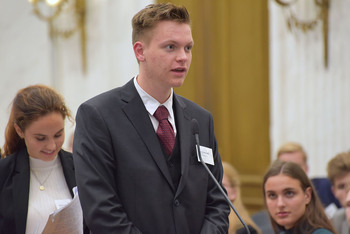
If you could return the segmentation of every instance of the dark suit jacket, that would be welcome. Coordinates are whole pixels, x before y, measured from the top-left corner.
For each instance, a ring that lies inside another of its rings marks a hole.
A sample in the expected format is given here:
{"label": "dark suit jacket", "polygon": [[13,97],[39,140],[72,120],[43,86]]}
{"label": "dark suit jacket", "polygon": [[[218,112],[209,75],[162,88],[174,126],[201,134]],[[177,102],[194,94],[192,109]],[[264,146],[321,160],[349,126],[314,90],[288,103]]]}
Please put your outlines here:
{"label": "dark suit jacket", "polygon": [[[245,228],[245,227],[241,228],[236,231],[236,234],[246,234],[248,233],[246,229]],[[255,230],[252,226],[248,225],[247,226],[249,230],[250,234],[257,234],[256,228]],[[274,232],[270,233],[270,234],[274,234],[272,233]]]}
{"label": "dark suit jacket", "polygon": [[267,210],[265,209],[266,210],[262,210],[252,215],[251,217],[254,222],[260,229],[262,234],[269,234],[274,233],[274,230],[272,226],[270,216]]}
{"label": "dark suit jacket", "polygon": [[[28,207],[30,175],[29,158],[25,147],[17,152],[0,160],[0,234],[24,234],[26,229],[26,224]],[[58,155],[60,159],[66,181],[72,196],[73,197],[72,187],[76,187],[72,154],[65,151],[61,150]]]}
{"label": "dark suit jacket", "polygon": [[316,190],[316,192],[320,199],[322,203],[325,208],[331,204],[333,203],[339,208],[341,208],[341,205],[337,198],[334,195],[331,188],[332,187],[331,183],[327,177],[318,177],[320,178],[315,178],[311,179],[311,181],[314,186]]}
{"label": "dark suit jacket", "polygon": [[213,120],[210,113],[189,100],[174,94],[174,100],[173,105],[180,147],[181,161],[181,176],[178,187],[174,186],[161,146],[144,105],[131,79],[125,86],[111,90],[87,101],[79,107],[76,119],[76,126],[73,151],[78,189],[85,220],[92,233],[157,233],[166,234],[177,233],[181,234],[192,233],[227,233],[229,208],[225,200],[204,168],[197,160],[195,150],[195,140],[192,132],[191,121],[194,117],[199,123],[201,145],[212,148],[215,162],[215,166],[208,165],[216,178],[221,182],[223,173],[221,162],[214,133]]}

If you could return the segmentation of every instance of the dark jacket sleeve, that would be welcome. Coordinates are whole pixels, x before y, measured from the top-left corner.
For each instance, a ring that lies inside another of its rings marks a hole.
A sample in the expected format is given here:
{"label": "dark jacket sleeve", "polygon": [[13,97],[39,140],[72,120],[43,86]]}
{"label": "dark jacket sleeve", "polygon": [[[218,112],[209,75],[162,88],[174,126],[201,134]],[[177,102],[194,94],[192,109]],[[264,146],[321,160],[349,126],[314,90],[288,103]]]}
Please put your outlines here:
{"label": "dark jacket sleeve", "polygon": [[76,118],[76,127],[73,145],[73,155],[76,172],[76,180],[85,221],[92,233],[142,233],[128,219],[127,215],[124,211],[115,186],[114,170],[115,172],[112,144],[109,136],[108,129],[99,113],[93,106],[82,104],[78,110]]}

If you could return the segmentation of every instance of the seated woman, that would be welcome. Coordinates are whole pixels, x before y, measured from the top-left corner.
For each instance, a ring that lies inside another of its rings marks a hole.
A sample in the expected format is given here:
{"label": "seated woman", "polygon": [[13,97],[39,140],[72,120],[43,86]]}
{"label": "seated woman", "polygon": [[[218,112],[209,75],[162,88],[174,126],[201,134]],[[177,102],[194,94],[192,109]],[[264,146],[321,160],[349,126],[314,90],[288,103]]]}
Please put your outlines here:
{"label": "seated woman", "polygon": [[[247,225],[249,227],[251,234],[257,233],[259,234],[261,233],[259,229],[256,224],[252,220],[241,199],[240,182],[238,173],[234,167],[230,164],[226,162],[222,162],[224,174],[222,183],[225,188],[227,192],[228,197],[233,204],[235,208]],[[229,218],[229,234],[246,233],[242,223],[240,221],[236,216],[236,215],[232,209]]]}
{"label": "seated woman", "polygon": [[[49,216],[57,208],[55,203],[72,200],[73,194],[72,188],[76,186],[75,175],[72,154],[62,150],[65,134],[65,118],[73,119],[61,96],[54,90],[44,85],[35,85],[19,90],[13,101],[9,120],[6,129],[3,157],[0,161],[0,232],[9,234],[16,233],[42,233]],[[89,229],[84,229],[87,234]]]}
{"label": "seated woman", "polygon": [[311,182],[303,170],[296,164],[292,162],[285,162],[277,160],[270,167],[264,177],[263,184],[263,189],[265,201],[275,233],[282,233],[287,234],[291,233],[296,234],[304,233],[319,234],[325,234],[336,233],[330,221],[325,213],[322,205],[318,198]]}

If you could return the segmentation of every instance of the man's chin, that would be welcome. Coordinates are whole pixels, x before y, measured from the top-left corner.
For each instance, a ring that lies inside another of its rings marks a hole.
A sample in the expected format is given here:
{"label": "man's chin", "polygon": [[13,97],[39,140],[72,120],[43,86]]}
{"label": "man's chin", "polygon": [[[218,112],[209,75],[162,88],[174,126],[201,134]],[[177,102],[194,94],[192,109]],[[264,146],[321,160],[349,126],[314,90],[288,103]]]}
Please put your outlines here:
{"label": "man's chin", "polygon": [[180,78],[182,79],[177,79],[172,82],[172,87],[177,88],[177,87],[181,87],[183,85],[185,78]]}

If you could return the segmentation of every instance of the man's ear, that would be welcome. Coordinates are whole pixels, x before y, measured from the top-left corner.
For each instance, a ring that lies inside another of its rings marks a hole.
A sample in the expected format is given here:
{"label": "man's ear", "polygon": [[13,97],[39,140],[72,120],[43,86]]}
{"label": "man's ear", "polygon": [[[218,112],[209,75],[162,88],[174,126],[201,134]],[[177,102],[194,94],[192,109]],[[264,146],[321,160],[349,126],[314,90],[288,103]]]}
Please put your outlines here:
{"label": "man's ear", "polygon": [[136,57],[139,62],[143,62],[145,60],[144,51],[144,44],[142,42],[138,41],[136,42],[135,43],[133,47],[134,51]]}
{"label": "man's ear", "polygon": [[15,122],[14,127],[17,133],[20,137],[21,138],[23,139],[24,138],[24,134],[20,127],[19,127]]}

